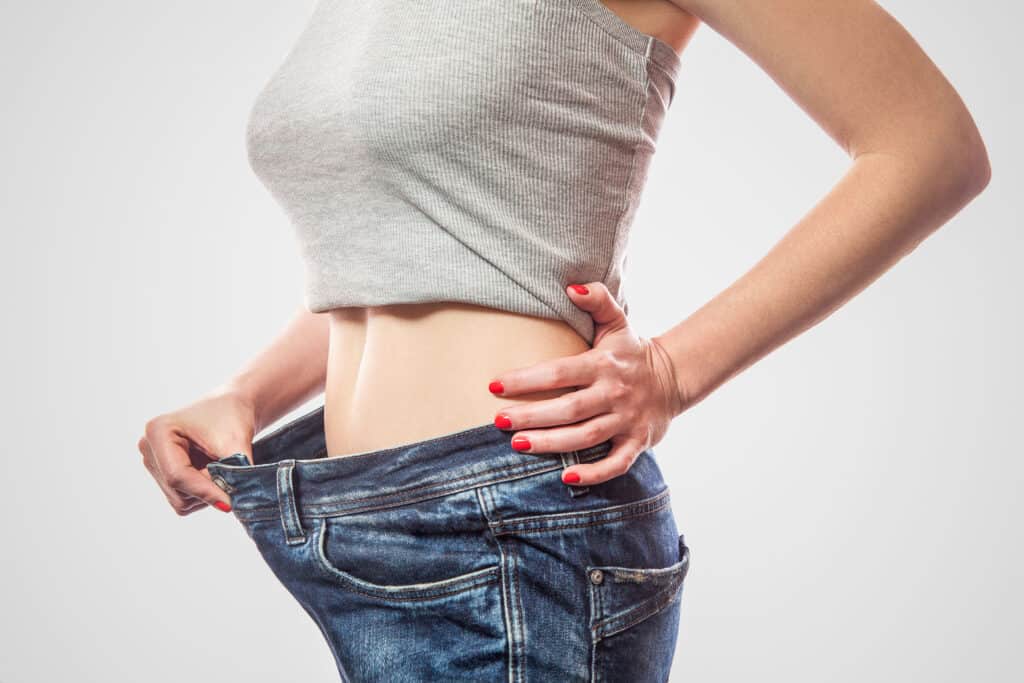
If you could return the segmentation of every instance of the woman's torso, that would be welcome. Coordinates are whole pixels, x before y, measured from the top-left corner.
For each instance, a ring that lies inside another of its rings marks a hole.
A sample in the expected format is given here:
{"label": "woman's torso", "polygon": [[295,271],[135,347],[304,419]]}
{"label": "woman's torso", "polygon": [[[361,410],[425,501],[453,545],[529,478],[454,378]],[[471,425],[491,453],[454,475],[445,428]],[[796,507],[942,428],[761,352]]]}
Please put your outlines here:
{"label": "woman's torso", "polygon": [[[587,351],[589,345],[566,321],[525,315],[471,304],[443,302],[364,307],[346,307],[330,310],[330,344],[325,394],[325,429],[329,456],[342,456],[419,441],[492,421],[502,407],[557,396],[574,389],[570,387],[512,397],[493,396],[488,389],[489,382],[505,371]],[[605,4],[624,21],[682,51],[697,26],[697,19],[665,0],[607,0]]]}

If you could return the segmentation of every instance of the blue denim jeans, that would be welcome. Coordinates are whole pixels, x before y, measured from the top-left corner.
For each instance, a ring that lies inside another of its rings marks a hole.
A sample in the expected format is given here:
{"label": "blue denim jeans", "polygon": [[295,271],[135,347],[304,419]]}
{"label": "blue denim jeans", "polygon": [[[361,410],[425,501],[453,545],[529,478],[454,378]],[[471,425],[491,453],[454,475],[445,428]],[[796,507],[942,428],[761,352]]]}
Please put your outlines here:
{"label": "blue denim jeans", "polygon": [[253,464],[240,452],[207,465],[212,478],[231,498],[233,512],[275,575],[320,628],[334,656],[342,681],[404,683],[413,681],[662,683],[667,680],[678,634],[681,594],[691,555],[674,521],[669,492],[651,448],[641,453],[627,474],[586,488],[561,482],[561,471],[572,464],[600,459],[609,452],[610,442],[564,453],[528,454],[510,448],[510,434],[489,423],[415,443],[347,456],[327,457],[322,405],[253,442]]}

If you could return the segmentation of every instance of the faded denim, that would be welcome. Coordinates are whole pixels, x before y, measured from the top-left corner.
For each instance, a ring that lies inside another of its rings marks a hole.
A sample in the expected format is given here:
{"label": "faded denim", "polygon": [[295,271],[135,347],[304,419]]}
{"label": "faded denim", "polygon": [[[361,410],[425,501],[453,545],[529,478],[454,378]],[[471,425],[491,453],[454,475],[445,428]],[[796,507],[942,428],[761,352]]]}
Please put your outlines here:
{"label": "faded denim", "polygon": [[318,625],[333,654],[342,681],[400,683],[426,681],[661,683],[667,681],[678,634],[681,596],[691,554],[674,520],[669,492],[651,448],[641,453],[628,473],[589,488],[564,484],[560,477],[564,467],[605,457],[611,442],[560,454],[526,454],[510,448],[510,434],[489,423],[411,444],[341,457],[326,457],[322,405],[253,442],[253,464],[239,452],[207,465],[213,480],[230,495],[234,513],[278,579]]}

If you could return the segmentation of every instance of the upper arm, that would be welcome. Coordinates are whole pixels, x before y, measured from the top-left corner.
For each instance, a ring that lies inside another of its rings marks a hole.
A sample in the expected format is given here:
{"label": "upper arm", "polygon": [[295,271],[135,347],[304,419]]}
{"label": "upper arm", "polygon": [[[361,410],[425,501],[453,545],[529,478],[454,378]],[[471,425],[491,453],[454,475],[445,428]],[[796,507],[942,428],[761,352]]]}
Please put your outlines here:
{"label": "upper arm", "polygon": [[983,143],[971,117],[956,91],[908,32],[878,4],[870,0],[671,0],[674,4],[693,14],[751,58],[853,158],[868,152],[899,154],[923,161],[967,166],[973,174],[988,175],[988,162]]}

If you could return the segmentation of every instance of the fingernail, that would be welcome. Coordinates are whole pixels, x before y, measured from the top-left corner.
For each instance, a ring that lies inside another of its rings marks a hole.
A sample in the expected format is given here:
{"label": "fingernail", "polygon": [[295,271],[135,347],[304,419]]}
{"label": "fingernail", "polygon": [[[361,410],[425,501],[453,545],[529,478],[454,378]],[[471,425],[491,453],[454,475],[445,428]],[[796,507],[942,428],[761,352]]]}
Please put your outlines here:
{"label": "fingernail", "polygon": [[580,480],[580,476],[575,472],[564,472],[562,479],[564,483],[578,483]]}
{"label": "fingernail", "polygon": [[587,286],[574,284],[569,286],[578,294],[585,295],[589,293]]}
{"label": "fingernail", "polygon": [[494,394],[500,394],[504,392],[503,382],[499,381],[492,381],[489,385],[489,391]]}
{"label": "fingernail", "polygon": [[518,436],[512,439],[511,444],[513,448],[520,451],[529,449],[531,445],[529,441],[526,437]]}
{"label": "fingernail", "polygon": [[214,505],[220,510],[226,513],[231,511],[231,506],[223,501],[215,501]]}
{"label": "fingernail", "polygon": [[509,429],[512,425],[510,418],[504,414],[500,414],[496,416],[494,423],[496,427],[503,429]]}

